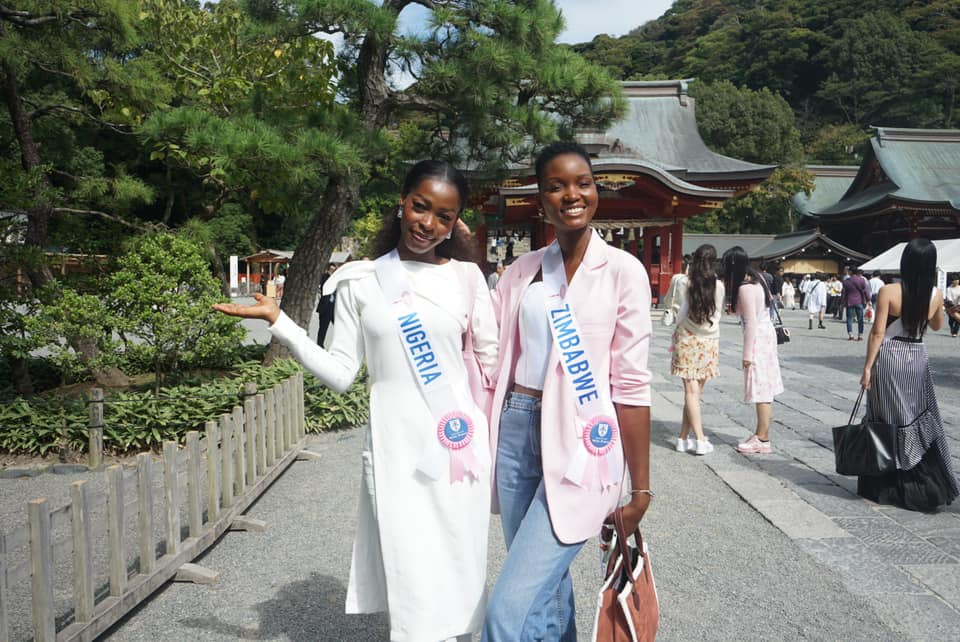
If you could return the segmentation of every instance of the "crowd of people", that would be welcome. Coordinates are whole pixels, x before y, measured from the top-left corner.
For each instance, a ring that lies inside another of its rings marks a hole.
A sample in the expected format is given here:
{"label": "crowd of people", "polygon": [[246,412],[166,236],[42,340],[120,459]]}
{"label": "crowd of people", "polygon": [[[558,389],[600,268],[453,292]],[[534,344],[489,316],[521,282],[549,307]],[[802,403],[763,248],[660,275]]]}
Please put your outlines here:
{"label": "crowd of people", "polygon": [[[649,476],[651,380],[648,359],[651,337],[651,288],[645,268],[634,255],[608,245],[590,226],[600,203],[589,154],[575,143],[555,143],[542,149],[535,163],[540,213],[554,228],[556,240],[545,248],[520,256],[488,282],[475,263],[473,238],[460,216],[468,201],[467,181],[451,164],[424,160],[409,169],[395,209],[384,218],[374,261],[349,261],[326,278],[322,292],[334,309],[322,347],[280,310],[274,300],[257,294],[255,305],[217,304],[225,314],[268,321],[271,333],[318,379],[335,391],[346,391],[365,363],[369,379],[370,415],[361,456],[360,500],[346,605],[347,613],[389,612],[391,640],[468,640],[478,631],[486,641],[577,640],[570,565],[588,540],[599,535],[620,506],[625,532],[636,530],[654,498]],[[726,306],[742,320],[744,401],[756,405],[756,430],[736,449],[746,454],[769,454],[772,401],[783,390],[772,314],[786,299],[787,278],[755,270],[741,247],[720,256],[706,244],[694,253],[687,274],[675,284],[672,373],[683,381],[685,400],[677,449],[705,455],[713,449],[702,424],[700,401],[706,382],[719,375],[719,322]],[[925,327],[939,328],[940,301],[929,290],[926,271],[920,280],[904,280],[903,290],[878,292],[878,322],[870,338],[865,388],[911,394],[902,385],[886,383],[885,352],[893,341],[875,341],[876,329],[885,320],[901,314],[905,348],[918,355]],[[937,500],[950,501],[958,493],[941,432],[930,414],[916,434],[936,446],[937,454],[927,457],[913,441],[904,466],[921,461],[927,474],[940,473]],[[488,597],[486,587],[488,525],[490,512],[499,513],[508,556]],[[896,502],[899,477],[862,491]],[[865,290],[859,287],[844,300],[849,308],[864,304]],[[826,306],[826,286],[799,290]],[[896,406],[907,414],[923,400]],[[922,319],[915,313],[925,304],[931,313]],[[876,402],[870,412],[884,412]]]}
{"label": "crowd of people", "polygon": [[[841,274],[812,273],[803,275],[784,275],[783,268],[779,268],[773,276],[762,267],[761,272],[770,287],[777,308],[788,310],[806,309],[809,316],[808,328],[812,330],[816,321],[818,329],[828,330],[823,320],[828,316],[837,321],[845,321],[849,341],[864,341],[866,323],[872,323],[876,316],[877,299],[880,289],[889,284],[899,282],[900,278],[894,274],[875,272],[868,274],[861,269],[846,265]],[[945,292],[945,303],[960,303],[960,281],[954,276]],[[950,336],[957,337],[960,332],[960,323],[950,318]],[[854,324],[857,331],[854,336]]]}

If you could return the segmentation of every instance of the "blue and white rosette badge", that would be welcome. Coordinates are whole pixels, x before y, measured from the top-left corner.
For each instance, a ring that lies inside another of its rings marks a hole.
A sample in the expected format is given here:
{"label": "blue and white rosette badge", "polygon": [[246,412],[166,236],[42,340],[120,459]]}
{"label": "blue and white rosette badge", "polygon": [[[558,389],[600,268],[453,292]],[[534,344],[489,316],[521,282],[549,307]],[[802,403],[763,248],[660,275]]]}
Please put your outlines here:
{"label": "blue and white rosette badge", "polygon": [[587,346],[573,310],[565,299],[567,281],[559,246],[555,241],[544,253],[542,264],[543,279],[548,291],[547,310],[550,329],[559,353],[565,381],[572,390],[576,405],[582,448],[576,449],[564,477],[572,483],[589,490],[595,488],[603,491],[619,482],[612,468],[611,453],[615,447],[619,447],[619,430],[606,382],[598,382],[587,351]]}
{"label": "blue and white rosette badge", "polygon": [[451,483],[464,480],[468,475],[477,480],[484,467],[482,461],[477,457],[473,443],[475,428],[473,418],[461,409],[431,343],[427,328],[412,305],[409,280],[395,250],[375,260],[377,277],[392,312],[395,316],[405,354],[423,395],[436,421],[435,440],[431,439],[416,468],[431,479],[438,480],[443,476],[444,468],[448,466]]}

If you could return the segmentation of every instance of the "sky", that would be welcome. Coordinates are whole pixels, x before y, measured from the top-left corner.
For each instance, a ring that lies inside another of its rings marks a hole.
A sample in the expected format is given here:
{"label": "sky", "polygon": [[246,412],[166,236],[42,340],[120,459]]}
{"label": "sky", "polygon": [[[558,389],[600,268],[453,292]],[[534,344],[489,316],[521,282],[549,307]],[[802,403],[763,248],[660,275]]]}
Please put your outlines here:
{"label": "sky", "polygon": [[[673,0],[555,0],[556,5],[560,8],[565,18],[566,28],[558,40],[565,43],[577,43],[589,41],[599,34],[606,34],[612,36],[620,36],[649,21],[659,17],[673,4]],[[400,33],[415,32],[425,23],[428,10],[418,5],[413,5],[405,8],[400,17],[400,28]]]}
{"label": "sky", "polygon": [[567,43],[577,43],[592,40],[597,34],[606,34],[612,36],[620,36],[649,21],[658,18],[673,4],[673,0],[554,0],[562,12],[566,22],[566,30],[559,36],[559,41]]}
{"label": "sky", "polygon": [[[612,36],[620,36],[651,20],[658,18],[673,4],[673,0],[554,0],[565,18],[566,28],[557,39],[561,42],[573,44],[592,40],[595,36],[602,33]],[[422,30],[427,23],[430,14],[428,9],[416,4],[406,7],[400,14],[398,32],[402,34],[416,33]],[[404,88],[413,82],[413,77],[403,71],[392,75],[392,84],[398,88]],[[337,47],[341,41],[338,35],[330,38]]]}

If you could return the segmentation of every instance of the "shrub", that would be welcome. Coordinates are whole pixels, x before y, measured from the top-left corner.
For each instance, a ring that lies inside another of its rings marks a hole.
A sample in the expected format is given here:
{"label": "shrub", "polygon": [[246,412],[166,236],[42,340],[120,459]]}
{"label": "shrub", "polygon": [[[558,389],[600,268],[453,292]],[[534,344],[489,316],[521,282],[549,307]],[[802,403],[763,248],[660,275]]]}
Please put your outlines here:
{"label": "shrub", "polygon": [[143,358],[153,364],[158,391],[165,374],[180,369],[184,363],[223,362],[234,346],[241,343],[244,332],[238,320],[212,311],[210,306],[220,299],[219,283],[212,275],[203,249],[199,244],[172,233],[151,233],[136,237],[128,244],[127,251],[119,260],[119,269],[110,278],[111,287],[109,296],[118,328],[128,346],[135,340],[141,343],[137,350]]}
{"label": "shrub", "polygon": [[[279,360],[266,369],[254,361],[240,363],[227,377],[186,379],[177,385],[165,387],[158,395],[150,391],[133,391],[107,392],[104,414],[104,444],[107,449],[120,453],[157,449],[167,440],[181,440],[189,430],[203,430],[205,422],[243,403],[243,384],[252,381],[262,390],[273,386],[302,369],[294,360]],[[45,454],[61,443],[76,451],[86,451],[88,410],[86,402],[79,399],[33,398],[16,400],[0,404],[0,451],[21,454]],[[309,374],[305,378],[305,415],[308,433],[351,427],[365,422],[368,417],[368,398],[365,376],[361,376],[345,395],[338,395],[325,388]],[[66,433],[61,430],[65,421],[67,426]]]}

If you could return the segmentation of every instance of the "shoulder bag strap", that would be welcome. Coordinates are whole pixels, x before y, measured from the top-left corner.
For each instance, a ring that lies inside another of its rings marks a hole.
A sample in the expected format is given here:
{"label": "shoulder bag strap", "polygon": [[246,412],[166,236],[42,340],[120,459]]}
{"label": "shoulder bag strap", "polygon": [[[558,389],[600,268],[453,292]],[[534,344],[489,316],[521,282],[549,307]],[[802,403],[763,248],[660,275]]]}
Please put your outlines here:
{"label": "shoulder bag strap", "polygon": [[854,406],[849,420],[848,421],[848,425],[852,425],[861,404],[861,403],[865,390],[861,385],[860,391]]}

